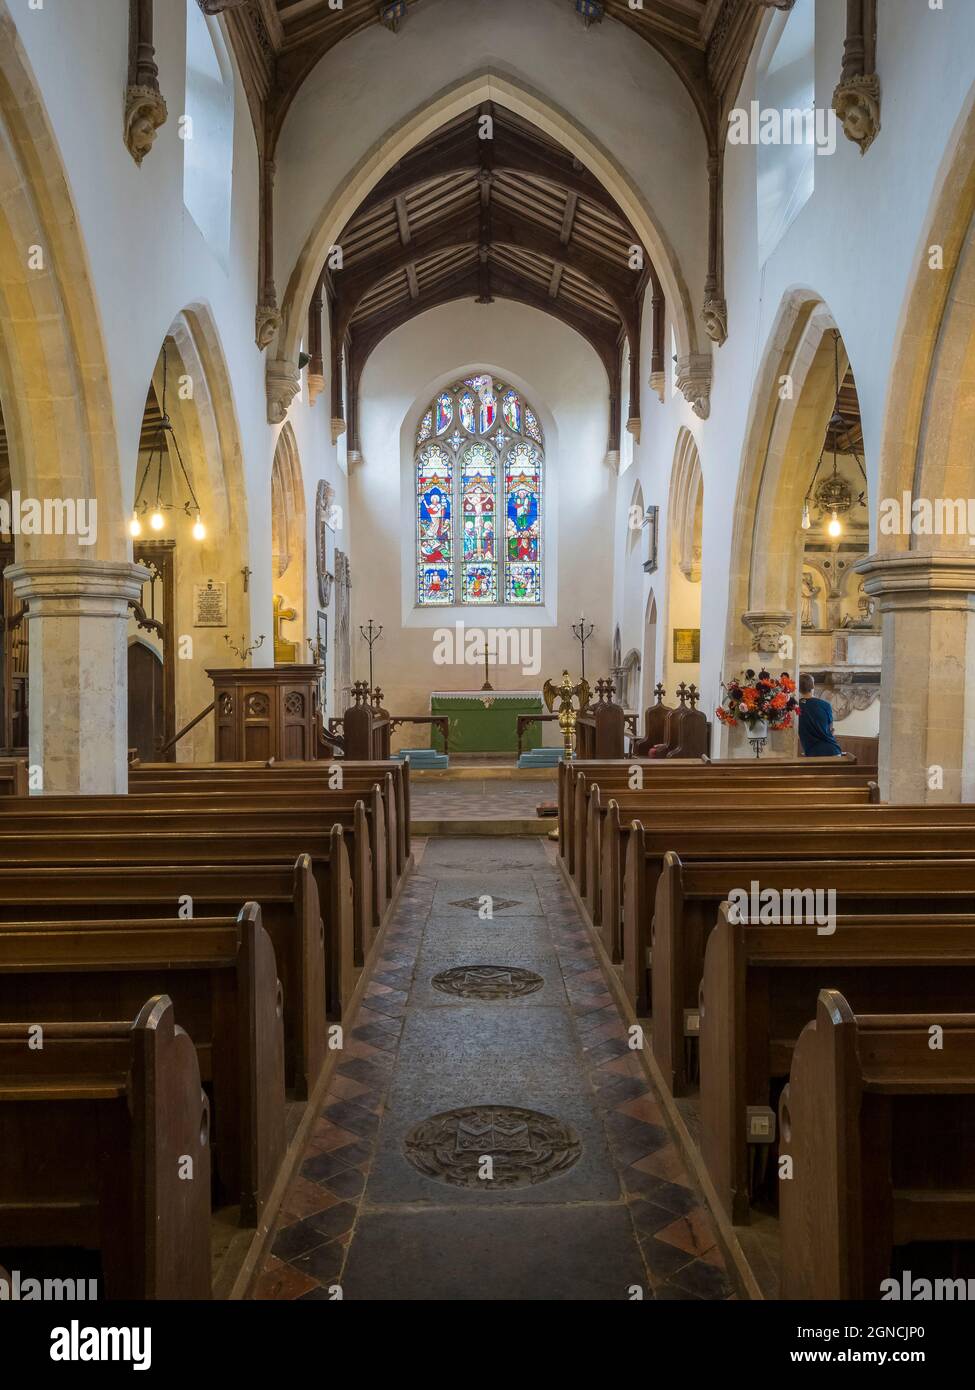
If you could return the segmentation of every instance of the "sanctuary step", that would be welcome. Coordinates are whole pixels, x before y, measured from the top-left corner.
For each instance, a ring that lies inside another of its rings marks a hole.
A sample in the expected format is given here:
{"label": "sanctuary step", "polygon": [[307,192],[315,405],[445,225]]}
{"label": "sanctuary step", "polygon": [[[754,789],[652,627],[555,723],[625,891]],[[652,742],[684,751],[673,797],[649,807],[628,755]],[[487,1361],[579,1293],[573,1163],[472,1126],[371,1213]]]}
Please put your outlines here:
{"label": "sanctuary step", "polygon": [[431,748],[422,748],[418,749],[403,749],[391,756],[397,761],[410,761],[411,769],[422,770],[446,770],[449,765],[449,757]]}
{"label": "sanctuary step", "polygon": [[556,768],[561,760],[563,753],[563,749],[551,747],[539,747],[520,754],[517,765],[519,769]]}

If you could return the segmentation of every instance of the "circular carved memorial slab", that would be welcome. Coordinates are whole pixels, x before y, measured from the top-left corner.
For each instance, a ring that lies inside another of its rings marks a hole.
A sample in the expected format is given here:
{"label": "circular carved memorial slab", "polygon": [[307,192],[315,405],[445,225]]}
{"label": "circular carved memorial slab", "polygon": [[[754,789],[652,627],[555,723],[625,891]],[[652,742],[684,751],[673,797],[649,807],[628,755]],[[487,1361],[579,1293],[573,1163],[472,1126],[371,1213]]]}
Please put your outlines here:
{"label": "circular carved memorial slab", "polygon": [[[570,1126],[542,1112],[509,1106],[481,1105],[440,1113],[426,1119],[412,1129],[405,1138],[406,1157],[422,1174],[454,1185],[472,1188],[520,1188],[533,1186],[567,1171],[578,1161],[582,1150],[581,1140]],[[492,1160],[489,1169],[482,1161],[488,1157]]]}
{"label": "circular carved memorial slab", "polygon": [[437,990],[463,998],[489,1000],[519,998],[533,993],[543,987],[544,979],[531,971],[517,967],[486,965],[473,965],[453,968],[433,976],[432,983]]}

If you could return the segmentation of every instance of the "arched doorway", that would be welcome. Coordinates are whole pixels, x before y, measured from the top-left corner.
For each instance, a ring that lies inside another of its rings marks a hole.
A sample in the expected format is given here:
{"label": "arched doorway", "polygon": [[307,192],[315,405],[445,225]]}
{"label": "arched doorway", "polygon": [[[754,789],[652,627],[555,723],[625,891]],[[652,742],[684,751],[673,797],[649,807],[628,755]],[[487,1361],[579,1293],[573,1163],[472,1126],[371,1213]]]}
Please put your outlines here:
{"label": "arched doorway", "polygon": [[657,606],[654,593],[651,589],[645,609],[643,638],[642,678],[642,708],[641,713],[654,703],[654,689],[657,683]]}
{"label": "arched doorway", "polygon": [[667,649],[665,663],[667,692],[672,696],[680,683],[700,685],[701,582],[704,485],[698,448],[691,433],[686,427],[679,431],[672,470],[668,509],[668,598]]}
{"label": "arched doorway", "polygon": [[306,519],[303,483],[296,440],[290,424],[285,424],[280,434],[272,465],[271,484],[272,551],[272,575],[275,621],[275,664],[299,662],[305,658],[304,635],[306,539]]}

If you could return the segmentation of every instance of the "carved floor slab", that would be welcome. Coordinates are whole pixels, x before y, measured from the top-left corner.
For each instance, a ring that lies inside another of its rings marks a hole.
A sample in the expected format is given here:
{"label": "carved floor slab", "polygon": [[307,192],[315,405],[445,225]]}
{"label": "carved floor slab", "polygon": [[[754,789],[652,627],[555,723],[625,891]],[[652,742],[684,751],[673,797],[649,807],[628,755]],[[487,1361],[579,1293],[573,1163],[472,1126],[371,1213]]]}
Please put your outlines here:
{"label": "carved floor slab", "polygon": [[456,967],[436,974],[432,980],[433,986],[440,991],[463,998],[487,1000],[520,998],[538,991],[544,984],[544,979],[534,972],[520,967],[492,965],[473,965]]}
{"label": "carved floor slab", "polygon": [[405,1153],[411,1163],[424,1175],[467,1188],[478,1188],[489,1194],[492,1190],[531,1187],[569,1170],[579,1159],[583,1145],[572,1127],[543,1112],[506,1105],[480,1105],[444,1112],[425,1119],[405,1137]]}

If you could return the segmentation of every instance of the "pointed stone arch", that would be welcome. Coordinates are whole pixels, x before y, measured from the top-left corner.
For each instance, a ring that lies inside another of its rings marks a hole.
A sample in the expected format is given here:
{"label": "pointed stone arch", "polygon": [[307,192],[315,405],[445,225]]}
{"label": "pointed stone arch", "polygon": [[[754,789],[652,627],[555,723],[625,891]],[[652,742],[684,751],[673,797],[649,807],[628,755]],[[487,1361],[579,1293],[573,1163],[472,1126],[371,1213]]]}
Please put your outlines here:
{"label": "pointed stone arch", "polygon": [[929,215],[916,252],[914,278],[903,305],[885,409],[880,461],[879,514],[882,523],[887,507],[899,510],[898,525],[878,525],[876,552],[858,564],[866,594],[877,600],[882,622],[883,644],[879,752],[881,796],[894,802],[975,800],[975,745],[971,737],[975,708],[971,671],[975,668],[975,554],[966,534],[917,534],[903,508],[903,496],[943,505],[972,496],[972,460],[975,455],[975,334],[971,306],[975,299],[975,90],[973,86],[942,160]]}
{"label": "pointed stone arch", "polygon": [[[797,289],[786,294],[771,333],[750,408],[736,497],[730,561],[726,642],[726,670],[740,669],[752,651],[776,653],[786,632],[797,642],[798,596],[802,549],[800,519],[815,460],[820,453],[835,401],[833,334],[838,325],[824,302],[813,290]],[[841,378],[850,363],[840,339]]]}
{"label": "pointed stone arch", "polygon": [[284,606],[294,611],[297,617],[289,621],[288,640],[299,642],[298,661],[302,660],[303,635],[305,630],[307,525],[304,488],[298,446],[291,424],[286,423],[279,434],[271,471],[272,573],[273,594],[282,598]]}
{"label": "pointed stone arch", "polygon": [[668,510],[670,535],[669,550],[673,562],[689,581],[699,584],[701,577],[704,484],[698,448],[691,431],[681,426],[675,451]]}
{"label": "pointed stone arch", "polygon": [[5,571],[17,598],[28,607],[30,760],[40,771],[46,792],[119,792],[127,788],[126,637],[129,603],[138,598],[145,571],[131,562],[131,548],[125,528],[119,453],[106,354],[87,256],[60,151],[7,1],[0,1],[0,397],[9,444],[12,485],[28,498],[95,502],[97,527],[92,544],[83,544],[79,533],[17,537],[16,563]]}
{"label": "pointed stone arch", "polygon": [[459,80],[389,129],[384,138],[375,143],[326,203],[290,271],[282,306],[280,327],[267,364],[268,418],[275,423],[282,421],[298,388],[298,350],[326,256],[357,207],[388,170],[441,126],[489,100],[508,108],[566,148],[606,186],[642,241],[657,272],[665,294],[680,359],[694,362],[699,373],[710,358],[700,353],[697,324],[680,260],[650,205],[612,155],[563,110],[510,77],[487,68],[479,74]]}

